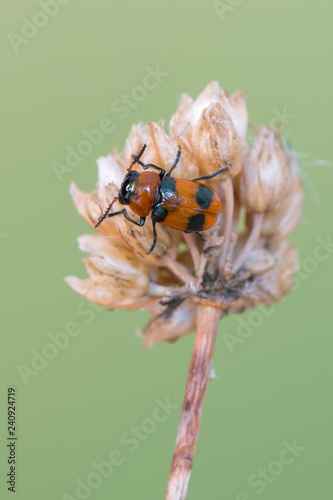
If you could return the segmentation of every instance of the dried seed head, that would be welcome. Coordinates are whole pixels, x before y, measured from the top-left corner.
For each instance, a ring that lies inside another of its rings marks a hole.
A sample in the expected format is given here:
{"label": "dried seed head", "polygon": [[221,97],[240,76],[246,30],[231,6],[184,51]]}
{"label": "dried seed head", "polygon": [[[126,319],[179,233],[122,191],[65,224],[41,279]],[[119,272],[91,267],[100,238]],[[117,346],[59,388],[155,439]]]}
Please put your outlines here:
{"label": "dried seed head", "polygon": [[[132,127],[124,149],[120,154],[115,148],[107,157],[98,158],[98,186],[92,194],[82,192],[72,183],[71,192],[77,210],[93,228],[118,193],[129,166],[144,144],[148,145],[141,159],[144,164],[152,163],[168,171],[174,163],[180,145],[181,157],[172,175],[176,178],[191,180],[198,177],[214,174],[227,164],[229,170],[206,182],[221,198],[221,211],[213,227],[199,234],[186,234],[161,224],[156,224],[157,242],[153,251],[147,255],[154,238],[150,216],[140,228],[120,215],[105,218],[94,235],[84,235],[79,238],[79,248],[90,255],[83,260],[90,278],[82,280],[72,276],[65,280],[76,291],[87,298],[108,308],[145,309],[154,316],[149,325],[139,333],[146,347],[162,341],[172,341],[195,329],[197,304],[204,304],[220,308],[224,313],[239,313],[258,304],[270,304],[281,299],[291,289],[293,276],[298,266],[297,252],[292,244],[282,241],[297,225],[301,219],[303,203],[302,186],[296,168],[277,131],[264,126],[260,128],[251,149],[246,142],[248,121],[244,94],[238,91],[230,96],[220,88],[217,82],[211,82],[195,100],[184,93],[177,111],[171,118],[169,135],[158,123],[139,124]],[[112,206],[109,215],[124,208],[117,200]],[[126,205],[127,214],[136,222],[140,218]],[[245,225],[240,232],[238,219],[245,212]],[[142,166],[136,163],[135,170],[142,172]]]}

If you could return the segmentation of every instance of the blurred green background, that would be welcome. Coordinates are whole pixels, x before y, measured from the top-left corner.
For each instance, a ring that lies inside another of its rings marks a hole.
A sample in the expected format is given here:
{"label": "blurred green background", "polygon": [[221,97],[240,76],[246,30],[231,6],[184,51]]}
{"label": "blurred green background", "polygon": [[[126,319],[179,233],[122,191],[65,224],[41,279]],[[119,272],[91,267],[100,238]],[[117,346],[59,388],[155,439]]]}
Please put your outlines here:
{"label": "blurred green background", "polygon": [[[264,308],[227,318],[220,324],[214,362],[217,378],[209,385],[188,497],[192,500],[253,500],[259,497],[272,500],[301,500],[332,497],[332,306],[333,236],[331,207],[332,171],[324,165],[332,158],[332,3],[327,0],[271,0],[210,2],[199,0],[84,2],[46,0],[2,3],[1,28],[2,89],[1,96],[1,216],[0,237],[1,285],[0,434],[0,498],[13,498],[7,490],[7,387],[15,386],[17,397],[17,500],[118,499],[164,499],[194,335],[171,345],[164,344],[145,351],[134,333],[149,318],[145,312],[106,312],[84,301],[63,283],[64,275],[86,276],[76,241],[77,236],[90,231],[73,206],[67,189],[73,179],[80,188],[91,192],[97,179],[96,158],[109,152],[116,143],[122,147],[132,123],[170,118],[183,91],[195,96],[213,79],[231,92],[239,88],[247,95],[250,120],[254,125],[281,122],[283,133],[302,156],[306,198],[304,221],[291,238],[299,247],[301,266],[295,290],[266,318]],[[97,128],[106,117],[115,125],[70,168],[57,178],[53,162],[64,164],[68,148],[76,148],[85,133]],[[50,334],[58,334],[75,321],[80,332],[58,353],[49,348],[49,359],[33,371],[33,358],[50,344]],[[155,89],[142,94],[134,88],[141,86],[149,67],[164,73]],[[150,420],[159,402],[169,400],[174,405],[164,422],[153,425]],[[122,113],[116,110],[123,93],[136,96]],[[103,467],[105,478],[96,475],[96,463],[114,460],[114,469]],[[291,447],[295,441],[300,451],[287,452],[288,464],[280,462],[287,441]],[[137,425],[142,428],[140,437],[128,442]],[[234,335],[240,341],[231,348],[226,334]],[[325,160],[314,167],[313,160]]]}

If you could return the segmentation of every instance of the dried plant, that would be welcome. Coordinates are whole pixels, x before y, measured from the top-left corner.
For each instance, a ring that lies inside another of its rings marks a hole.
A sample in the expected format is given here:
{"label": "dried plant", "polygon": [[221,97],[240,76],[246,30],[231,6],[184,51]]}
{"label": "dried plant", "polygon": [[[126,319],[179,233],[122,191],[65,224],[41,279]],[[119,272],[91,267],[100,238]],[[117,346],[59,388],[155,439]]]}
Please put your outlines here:
{"label": "dried plant", "polygon": [[[90,194],[80,191],[73,183],[70,189],[76,208],[93,229],[101,216],[117,194],[129,166],[144,144],[148,146],[144,154],[144,164],[153,163],[168,171],[173,164],[180,145],[181,154],[174,177],[191,180],[200,176],[210,176],[227,164],[227,170],[205,183],[221,198],[221,211],[214,226],[199,234],[182,232],[157,223],[157,242],[153,251],[148,253],[153,241],[153,229],[149,220],[140,228],[120,215],[105,219],[97,228],[97,234],[80,236],[79,248],[91,255],[83,260],[90,278],[83,280],[71,276],[65,280],[77,292],[95,302],[111,309],[132,309],[143,308],[152,314],[151,322],[140,332],[145,347],[150,347],[158,342],[174,340],[196,329],[196,337],[189,370],[183,408],[171,470],[167,495],[168,500],[185,498],[200,424],[201,412],[209,377],[216,333],[219,320],[228,313],[240,313],[259,304],[269,305],[282,299],[291,287],[294,274],[298,267],[298,259],[295,247],[284,239],[296,228],[301,219],[303,202],[302,185],[292,158],[282,141],[278,130],[261,125],[250,148],[247,141],[248,119],[244,94],[239,91],[230,96],[212,81],[195,100],[184,94],[177,110],[170,120],[169,135],[164,131],[163,126],[153,122],[133,126],[122,154],[115,149],[107,157],[98,159],[98,182],[96,190]],[[139,221],[138,215],[127,209],[131,218]],[[116,211],[121,208],[118,201],[111,209]]]}

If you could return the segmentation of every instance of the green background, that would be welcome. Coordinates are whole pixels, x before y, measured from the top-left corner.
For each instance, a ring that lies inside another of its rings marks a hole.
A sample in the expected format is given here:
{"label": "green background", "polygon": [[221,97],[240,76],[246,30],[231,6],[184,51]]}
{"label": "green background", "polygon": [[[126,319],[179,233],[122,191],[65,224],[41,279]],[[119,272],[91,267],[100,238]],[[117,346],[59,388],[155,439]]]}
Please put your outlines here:
{"label": "green background", "polygon": [[[282,130],[302,156],[306,202],[303,222],[291,238],[299,248],[301,267],[297,288],[266,319],[264,309],[225,319],[220,325],[214,360],[217,379],[209,384],[188,499],[241,500],[251,499],[302,500],[332,497],[332,407],[331,398],[332,358],[332,249],[317,251],[318,239],[332,238],[332,171],[324,165],[312,166],[312,161],[332,159],[332,3],[328,1],[225,0],[225,14],[219,16],[212,1],[69,1],[31,38],[13,48],[7,33],[20,34],[25,17],[31,21],[42,7],[34,0],[2,2],[1,29],[2,88],[1,97],[1,193],[0,260],[1,264],[0,453],[0,498],[13,498],[5,484],[7,450],[6,397],[8,385],[17,390],[17,500],[61,500],[66,492],[74,498],[77,477],[84,481],[94,470],[92,463],[105,461],[113,450],[122,452],[123,461],[88,497],[92,499],[164,499],[193,339],[193,334],[172,345],[163,344],[146,351],[133,333],[149,319],[147,313],[95,311],[62,282],[65,275],[86,276],[75,237],[91,231],[75,210],[67,189],[73,179],[80,188],[91,192],[97,179],[95,160],[118,144],[122,147],[132,122],[170,119],[183,91],[195,96],[213,79],[231,92],[239,88],[247,95],[250,120],[254,125],[276,122],[278,112],[291,115]],[[74,148],[84,137],[81,130],[97,128],[104,117],[112,120],[115,128],[59,182],[51,165],[56,161],[65,164],[66,146]],[[40,352],[50,341],[48,334],[62,332],[68,322],[76,322],[82,332],[24,384],[17,366],[31,367],[33,348]],[[121,435],[152,417],[157,399],[179,405],[133,452],[121,443]],[[112,103],[141,84],[148,70],[157,66],[168,75],[123,119],[111,109]],[[280,472],[277,463],[284,441],[295,441],[304,451]],[[281,473],[261,493],[247,482],[249,477],[268,467]],[[242,342],[229,349],[224,333],[234,334]],[[241,319],[250,324],[246,339],[239,337]],[[85,309],[85,316],[77,314],[79,304]]]}

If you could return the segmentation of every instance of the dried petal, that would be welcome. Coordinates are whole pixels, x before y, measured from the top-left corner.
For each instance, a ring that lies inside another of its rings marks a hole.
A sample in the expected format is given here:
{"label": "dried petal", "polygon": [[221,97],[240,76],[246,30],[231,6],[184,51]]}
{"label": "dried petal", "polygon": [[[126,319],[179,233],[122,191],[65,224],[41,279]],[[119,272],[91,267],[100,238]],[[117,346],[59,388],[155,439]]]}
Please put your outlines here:
{"label": "dried petal", "polygon": [[186,94],[182,94],[180,102],[176,112],[172,116],[169,125],[170,134],[176,137],[181,137],[188,147],[190,147],[191,133],[191,125],[187,117],[187,114],[190,110],[193,103],[193,99]]}
{"label": "dried petal", "polygon": [[113,295],[115,298],[117,296],[122,304],[129,303],[136,299],[144,297],[149,287],[149,276],[142,272],[135,272],[135,269],[128,266],[121,272],[121,268],[116,268],[115,263],[96,256],[92,256],[87,259],[83,259],[87,271],[93,282],[106,287]]}
{"label": "dried petal", "polygon": [[124,178],[125,173],[123,169],[111,155],[106,156],[108,157],[101,157],[97,160],[98,170],[98,179],[99,193],[106,187],[111,184],[115,186],[118,191]]}
{"label": "dried petal", "polygon": [[135,300],[128,297],[124,294],[119,293],[119,291],[112,289],[112,290],[107,286],[101,285],[95,282],[91,279],[82,280],[74,276],[65,277],[65,282],[75,291],[89,300],[108,308],[115,309],[125,308],[128,309],[134,309],[147,306],[153,299],[146,297],[142,297]]}
{"label": "dried petal", "polygon": [[137,155],[141,148],[142,148],[143,144],[147,144],[149,136],[149,130],[148,125],[140,123],[139,124],[133,125],[130,132],[128,139],[127,139],[123,154],[123,165],[126,170],[133,160],[132,155]]}
{"label": "dried petal", "polygon": [[240,138],[241,138],[242,142],[246,144],[247,133],[248,123],[248,115],[246,105],[246,98],[243,92],[239,91],[239,90],[232,94],[229,100],[231,109],[227,108],[226,109]]}
{"label": "dried petal", "polygon": [[[102,212],[102,209],[98,200],[89,193],[84,192],[78,189],[75,183],[71,183],[70,188],[70,193],[72,196],[74,204],[79,213],[88,223],[93,229]],[[117,233],[117,229],[114,223],[115,222],[110,219],[105,220],[105,224],[99,226],[98,229],[99,232],[106,235],[112,235]]]}
{"label": "dried petal", "polygon": [[81,250],[92,254],[89,260],[98,269],[102,272],[119,280],[119,285],[121,285],[121,280],[125,279],[127,283],[133,281],[134,286],[138,285],[144,289],[144,293],[148,290],[149,284],[149,266],[137,259],[133,253],[129,248],[124,246],[123,239],[119,236],[108,238],[96,234],[94,235],[83,235],[78,238],[79,246]]}

